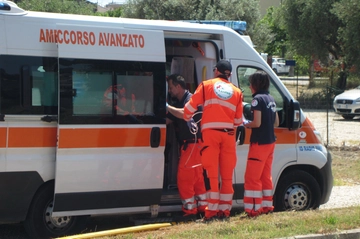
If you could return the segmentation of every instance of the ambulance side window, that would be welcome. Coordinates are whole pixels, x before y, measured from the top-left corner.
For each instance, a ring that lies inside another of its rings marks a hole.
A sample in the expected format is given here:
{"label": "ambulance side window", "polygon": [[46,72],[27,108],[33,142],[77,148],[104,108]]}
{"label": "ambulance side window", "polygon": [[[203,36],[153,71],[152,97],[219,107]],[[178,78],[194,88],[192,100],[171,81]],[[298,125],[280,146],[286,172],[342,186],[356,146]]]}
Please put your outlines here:
{"label": "ambulance side window", "polygon": [[0,75],[1,85],[0,89],[1,101],[1,114],[10,115],[14,114],[19,115],[57,115],[58,95],[57,58],[45,57],[19,56],[2,55],[0,57]]}
{"label": "ambulance side window", "polygon": [[[247,103],[251,103],[253,97],[252,96],[251,90],[249,88],[249,76],[254,73],[259,69],[253,67],[245,66],[238,66],[237,71],[236,70],[238,83],[243,93],[244,101],[245,105]],[[284,98],[280,91],[278,89],[273,83],[271,77],[270,79],[270,83],[269,92],[274,98],[276,103],[277,109],[280,119],[280,123],[281,123],[284,118]],[[280,124],[280,128],[282,125]]]}
{"label": "ambulance side window", "polygon": [[165,63],[137,62],[88,60],[82,59],[60,59],[60,122],[66,124],[82,124],[86,123],[91,124],[145,124],[162,123],[165,118],[165,100],[166,96],[165,81]]}

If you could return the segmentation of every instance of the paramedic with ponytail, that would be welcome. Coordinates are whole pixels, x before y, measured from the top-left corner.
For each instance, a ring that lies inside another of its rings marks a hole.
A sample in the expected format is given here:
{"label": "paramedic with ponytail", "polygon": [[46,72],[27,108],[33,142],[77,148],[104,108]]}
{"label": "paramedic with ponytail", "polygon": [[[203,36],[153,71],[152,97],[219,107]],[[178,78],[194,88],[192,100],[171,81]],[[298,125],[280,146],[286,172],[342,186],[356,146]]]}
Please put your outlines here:
{"label": "paramedic with ponytail", "polygon": [[[180,145],[180,157],[178,165],[177,183],[179,194],[183,204],[182,209],[184,215],[175,219],[175,221],[184,221],[195,220],[197,216],[197,213],[204,212],[207,204],[206,199],[206,192],[203,173],[203,169],[200,158],[201,140],[201,134],[200,130],[196,130],[200,127],[200,123],[197,124],[193,122],[193,128],[191,131],[188,127],[187,122],[183,120],[182,114],[184,105],[187,103],[192,95],[186,88],[185,80],[181,75],[173,74],[167,78],[168,84],[168,91],[171,97],[175,99],[175,103],[171,106],[167,105],[167,112],[166,124],[174,123],[176,131],[176,135]],[[199,123],[201,118],[201,113],[197,113],[194,117]]]}
{"label": "paramedic with ponytail", "polygon": [[[207,189],[207,194],[208,206],[205,211],[205,216],[202,221],[206,223],[217,219],[222,220],[228,220],[230,215],[234,190],[232,185],[233,181],[233,174],[236,163],[236,154],[235,127],[239,126],[242,122],[242,94],[239,88],[228,81],[231,75],[232,67],[229,61],[224,60],[220,60],[213,69],[215,78],[203,82],[198,87],[188,103],[184,106],[184,119],[190,122],[198,106],[203,105],[203,112],[201,124],[201,129],[203,141],[203,146],[201,150],[201,161],[206,173],[210,185]],[[221,181],[219,186],[219,172]]]}
{"label": "paramedic with ponytail", "polygon": [[257,71],[249,77],[250,87],[252,93],[253,99],[251,103],[251,110],[253,113],[253,120],[249,122],[244,123],[244,126],[251,129],[250,143],[245,174],[244,193],[244,208],[248,217],[255,217],[263,213],[268,213],[273,211],[273,186],[271,173],[272,169],[272,164],[276,138],[274,132],[274,127],[277,127],[279,123],[279,119],[276,110],[276,104],[274,99],[269,93],[270,80],[268,75],[263,71]]}

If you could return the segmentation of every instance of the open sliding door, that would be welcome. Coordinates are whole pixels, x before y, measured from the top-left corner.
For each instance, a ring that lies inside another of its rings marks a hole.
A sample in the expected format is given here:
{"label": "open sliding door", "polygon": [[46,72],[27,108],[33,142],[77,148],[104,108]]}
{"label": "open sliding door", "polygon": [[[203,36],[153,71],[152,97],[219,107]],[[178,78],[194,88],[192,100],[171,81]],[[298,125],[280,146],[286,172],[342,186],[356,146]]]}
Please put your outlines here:
{"label": "open sliding door", "polygon": [[59,69],[59,103],[58,136],[56,163],[55,195],[53,216],[102,214],[107,213],[148,212],[150,205],[159,204],[163,185],[165,132],[165,106],[166,92],[164,35],[162,31],[138,30],[119,28],[110,28],[86,26],[58,25],[55,35],[58,39]]}

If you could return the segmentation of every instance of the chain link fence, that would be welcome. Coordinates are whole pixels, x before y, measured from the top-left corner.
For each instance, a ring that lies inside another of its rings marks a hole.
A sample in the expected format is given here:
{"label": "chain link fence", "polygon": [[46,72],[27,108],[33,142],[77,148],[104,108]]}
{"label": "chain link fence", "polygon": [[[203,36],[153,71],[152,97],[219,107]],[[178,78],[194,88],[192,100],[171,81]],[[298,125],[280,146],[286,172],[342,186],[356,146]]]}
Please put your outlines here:
{"label": "chain link fence", "polygon": [[314,87],[309,88],[309,83],[308,78],[304,77],[298,79],[294,78],[290,79],[285,77],[281,79],[285,85],[294,97],[294,98],[298,100],[302,109],[312,122],[317,130],[320,132],[326,147],[343,147],[360,148],[360,138],[358,135],[360,131],[360,118],[356,117],[353,119],[345,119],[340,115],[334,114],[333,101],[335,96],[343,92],[344,91],[336,87],[330,82],[329,78],[316,78]]}

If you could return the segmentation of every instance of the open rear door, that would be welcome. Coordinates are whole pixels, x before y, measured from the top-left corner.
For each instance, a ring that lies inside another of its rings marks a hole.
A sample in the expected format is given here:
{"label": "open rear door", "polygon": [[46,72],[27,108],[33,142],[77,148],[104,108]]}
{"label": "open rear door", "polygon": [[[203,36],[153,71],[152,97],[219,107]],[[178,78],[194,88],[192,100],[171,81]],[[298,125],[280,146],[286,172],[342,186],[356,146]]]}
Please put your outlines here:
{"label": "open rear door", "polygon": [[165,49],[163,32],[157,31],[86,26],[58,25],[56,35],[58,44],[59,64],[59,104],[58,137],[56,163],[55,194],[53,216],[102,214],[106,213],[147,212],[150,205],[159,204],[163,185],[164,165],[166,84],[165,71]]}

